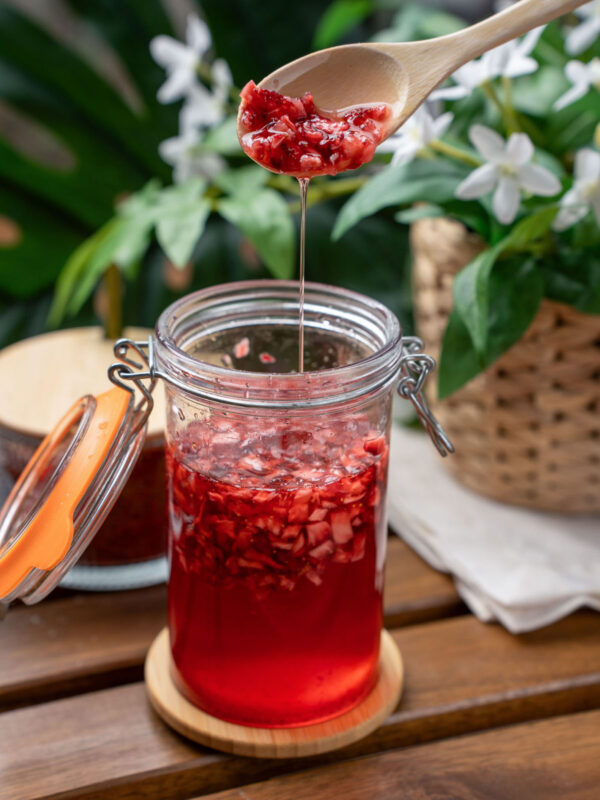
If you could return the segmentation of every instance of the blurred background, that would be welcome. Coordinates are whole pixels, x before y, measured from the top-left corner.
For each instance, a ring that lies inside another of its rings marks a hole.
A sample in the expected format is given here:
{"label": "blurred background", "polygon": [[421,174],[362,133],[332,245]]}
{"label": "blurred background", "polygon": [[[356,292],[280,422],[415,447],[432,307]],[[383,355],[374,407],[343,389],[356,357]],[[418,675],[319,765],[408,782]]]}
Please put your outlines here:
{"label": "blurred background", "polygon": [[[284,63],[319,47],[371,38],[375,33],[390,40],[425,38],[456,28],[455,13],[470,21],[491,13],[491,2],[472,0],[410,3],[399,0],[310,0],[282,5],[278,0],[203,0],[201,5],[189,0],[1,0],[0,5],[0,347],[48,329],[48,317],[57,276],[75,250],[114,215],[116,204],[154,178],[168,186],[172,169],[159,155],[159,144],[177,134],[181,103],[160,104],[156,97],[166,73],[150,56],[149,41],[162,34],[185,40],[187,15],[197,12],[208,24],[212,38],[210,57],[224,59],[230,67],[235,88],[252,78],[258,79]],[[395,221],[393,208],[362,221],[337,243],[329,238],[338,210],[346,198],[327,197],[308,211],[307,278],[342,285],[383,300],[411,327],[406,227]],[[154,241],[129,270],[123,283],[123,323],[152,326],[163,308],[181,294],[215,283],[269,275],[262,258],[240,228],[212,213],[185,269],[176,269]],[[64,316],[55,324],[61,327],[95,324],[105,314],[105,289],[100,279],[76,313]],[[228,165],[234,168],[248,163],[243,153],[229,151]],[[289,197],[295,226],[298,210]]]}

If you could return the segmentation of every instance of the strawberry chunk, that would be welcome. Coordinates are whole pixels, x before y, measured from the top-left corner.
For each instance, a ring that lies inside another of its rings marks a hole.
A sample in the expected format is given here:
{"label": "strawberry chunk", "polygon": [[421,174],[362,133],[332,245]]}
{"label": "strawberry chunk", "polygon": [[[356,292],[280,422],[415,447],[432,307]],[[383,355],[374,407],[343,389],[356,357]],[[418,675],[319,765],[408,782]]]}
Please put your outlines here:
{"label": "strawberry chunk", "polygon": [[288,97],[259,87],[251,80],[241,91],[240,119],[242,147],[248,156],[271,171],[303,177],[336,173],[350,169],[354,169],[371,160],[377,146],[384,136],[390,108],[385,104],[352,107],[336,118],[327,117],[319,113],[309,92],[301,98]]}
{"label": "strawberry chunk", "polygon": [[[347,418],[296,427],[293,423],[250,416],[241,418],[209,414],[176,434],[167,451],[173,568],[199,577],[226,589],[243,582],[261,603],[273,591],[293,592],[312,583],[315,591],[327,581],[332,570],[355,569],[352,565],[374,557],[375,547],[370,547],[383,523],[383,505],[388,453],[386,438],[361,414],[351,414]],[[289,113],[301,114],[296,106]]]}
{"label": "strawberry chunk", "polygon": [[351,523],[349,514],[345,511],[332,511],[330,515],[331,527],[333,539],[336,544],[344,545],[352,539],[354,534]]}

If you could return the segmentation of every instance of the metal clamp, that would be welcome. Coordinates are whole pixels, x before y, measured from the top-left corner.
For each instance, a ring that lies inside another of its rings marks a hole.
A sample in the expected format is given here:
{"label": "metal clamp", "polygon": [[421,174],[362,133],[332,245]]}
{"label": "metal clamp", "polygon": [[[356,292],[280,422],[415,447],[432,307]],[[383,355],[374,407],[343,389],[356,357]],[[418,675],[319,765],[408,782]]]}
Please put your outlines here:
{"label": "metal clamp", "polygon": [[[153,339],[150,335],[147,341],[135,341],[124,338],[117,341],[114,346],[114,354],[120,361],[111,365],[108,370],[108,376],[112,383],[135,395],[135,388],[132,383],[138,388],[142,396],[135,409],[136,419],[131,431],[132,435],[138,432],[145,424],[154,406],[152,395],[158,377],[154,371]],[[142,361],[134,360],[129,354],[130,349]],[[143,381],[149,381],[148,385]]]}
{"label": "metal clamp", "polygon": [[435,359],[422,352],[423,346],[422,340],[417,337],[405,337],[402,344],[403,354],[400,362],[401,376],[397,389],[399,395],[411,402],[415,409],[418,417],[442,457],[454,452],[454,447],[438,421],[431,411],[422,390],[427,377],[436,367]]}

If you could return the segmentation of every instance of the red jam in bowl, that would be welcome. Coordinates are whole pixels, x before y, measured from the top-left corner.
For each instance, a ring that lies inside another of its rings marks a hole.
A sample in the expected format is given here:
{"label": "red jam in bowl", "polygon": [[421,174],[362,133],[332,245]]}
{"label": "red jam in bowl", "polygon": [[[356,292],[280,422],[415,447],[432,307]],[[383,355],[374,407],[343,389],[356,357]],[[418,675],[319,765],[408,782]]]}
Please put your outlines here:
{"label": "red jam in bowl", "polygon": [[222,417],[193,423],[172,441],[167,450],[167,478],[170,538],[169,620],[175,679],[184,694],[208,713],[237,723],[270,727],[302,725],[331,718],[357,705],[375,684],[382,617],[381,589],[386,536],[384,506],[388,452],[385,436],[372,427],[366,415],[345,415],[343,419],[275,422],[259,418],[236,422]]}
{"label": "red jam in bowl", "polygon": [[316,108],[311,94],[307,93],[301,98],[293,98],[260,88],[251,80],[241,92],[242,101],[239,113],[242,147],[247,155],[262,166],[272,171],[300,177],[309,177],[336,173],[357,168],[372,159],[375,149],[385,136],[385,124],[391,110],[385,103],[351,107],[334,116],[323,116]]}

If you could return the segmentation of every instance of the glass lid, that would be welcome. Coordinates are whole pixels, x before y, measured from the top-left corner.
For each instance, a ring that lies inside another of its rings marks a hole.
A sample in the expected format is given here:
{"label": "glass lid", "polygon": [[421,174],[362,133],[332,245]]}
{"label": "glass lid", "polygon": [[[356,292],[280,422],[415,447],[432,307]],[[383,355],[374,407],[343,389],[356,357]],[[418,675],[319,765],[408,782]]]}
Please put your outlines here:
{"label": "glass lid", "polygon": [[41,443],[17,481],[0,512],[0,604],[4,609],[17,598],[28,604],[38,602],[50,592],[81,555],[104,521],[120,493],[141,451],[146,433],[146,422],[152,403],[149,395],[136,405],[133,389],[116,387],[96,396],[88,395],[78,400]]}

